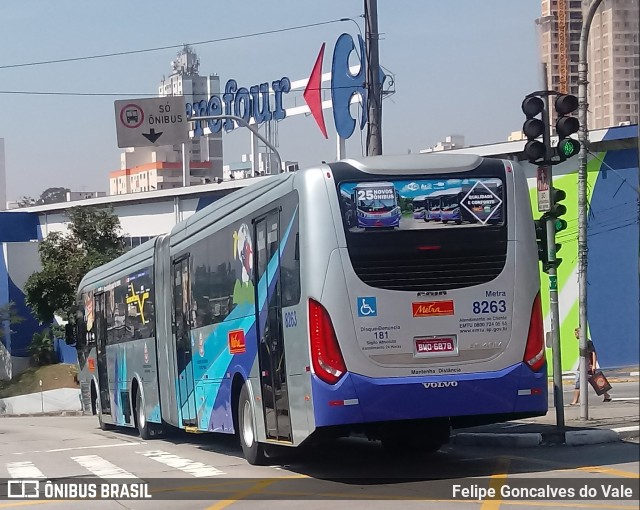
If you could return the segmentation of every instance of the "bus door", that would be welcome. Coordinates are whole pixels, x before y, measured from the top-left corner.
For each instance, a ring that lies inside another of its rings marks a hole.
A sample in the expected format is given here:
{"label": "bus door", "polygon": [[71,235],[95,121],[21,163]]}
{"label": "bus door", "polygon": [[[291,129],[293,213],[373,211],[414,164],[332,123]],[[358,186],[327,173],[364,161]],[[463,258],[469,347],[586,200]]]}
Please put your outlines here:
{"label": "bus door", "polygon": [[96,342],[96,359],[99,391],[100,407],[102,414],[111,415],[107,366],[107,354],[106,350],[107,338],[106,299],[106,293],[100,293],[95,295],[95,320]]}
{"label": "bus door", "polygon": [[[258,296],[256,300],[257,312],[257,335],[259,343],[259,364],[264,416],[266,427],[266,438],[276,440],[291,442],[292,437],[287,384],[282,319],[279,250],[280,233],[279,228],[279,211],[277,210],[257,220],[254,225],[255,231],[256,261],[258,289]],[[259,300],[266,295],[267,299],[263,305]]]}
{"label": "bus door", "polygon": [[173,323],[172,327],[175,337],[176,358],[178,378],[177,393],[178,407],[182,417],[182,426],[197,426],[195,403],[193,370],[192,364],[191,325],[190,311],[191,307],[191,299],[189,267],[191,266],[188,255],[174,262],[173,267]]}

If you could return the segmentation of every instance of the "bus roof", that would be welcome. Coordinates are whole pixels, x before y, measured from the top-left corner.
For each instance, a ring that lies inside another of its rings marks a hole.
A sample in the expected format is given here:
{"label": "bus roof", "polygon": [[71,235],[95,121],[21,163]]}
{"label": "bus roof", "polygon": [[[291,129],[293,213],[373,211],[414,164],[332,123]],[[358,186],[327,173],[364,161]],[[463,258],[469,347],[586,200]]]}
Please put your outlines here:
{"label": "bus roof", "polygon": [[389,182],[370,182],[372,183],[366,182],[368,183],[359,183],[354,187],[359,189],[364,188],[372,188],[377,189],[385,187],[394,187],[393,183]]}
{"label": "bus roof", "polygon": [[87,288],[96,288],[108,283],[119,274],[123,275],[131,271],[133,267],[143,264],[152,265],[153,261],[154,248],[157,238],[156,237],[130,250],[113,260],[103,265],[88,272],[82,279],[78,288],[78,293]]}
{"label": "bus roof", "polygon": [[[431,153],[427,154],[415,154],[388,156],[378,156],[340,160],[351,165],[361,171],[374,174],[379,173],[390,175],[424,174],[435,173],[452,173],[470,170],[478,167],[484,159],[479,156],[471,154],[448,154]],[[328,166],[336,165],[338,162]]]}

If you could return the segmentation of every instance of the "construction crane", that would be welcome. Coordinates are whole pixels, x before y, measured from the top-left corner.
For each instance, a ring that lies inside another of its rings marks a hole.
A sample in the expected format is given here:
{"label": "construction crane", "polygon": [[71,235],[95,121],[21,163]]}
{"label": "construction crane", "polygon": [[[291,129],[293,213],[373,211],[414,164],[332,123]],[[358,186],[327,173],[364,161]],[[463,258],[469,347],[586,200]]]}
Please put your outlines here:
{"label": "construction crane", "polygon": [[559,72],[559,92],[564,94],[568,93],[568,62],[567,39],[567,4],[566,0],[558,0],[557,5],[558,40]]}

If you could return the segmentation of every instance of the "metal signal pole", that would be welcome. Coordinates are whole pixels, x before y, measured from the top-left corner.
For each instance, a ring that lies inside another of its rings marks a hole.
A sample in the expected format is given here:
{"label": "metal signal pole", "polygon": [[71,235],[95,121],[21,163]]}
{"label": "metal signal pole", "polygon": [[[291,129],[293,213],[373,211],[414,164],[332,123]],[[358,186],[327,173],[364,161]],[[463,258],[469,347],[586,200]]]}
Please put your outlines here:
{"label": "metal signal pole", "polygon": [[[549,289],[549,308],[551,316],[550,327],[552,355],[554,398],[554,404],[557,428],[563,433],[565,425],[560,340],[559,329],[559,310],[556,259],[556,237],[555,218],[549,216],[545,222],[547,241],[547,259],[549,263],[548,273]],[[552,156],[549,112],[551,100],[549,95],[545,95],[543,99],[545,107],[542,113],[542,119],[544,123],[543,141],[546,152],[545,160],[549,161]],[[552,166],[547,165],[549,192],[551,196],[550,209],[554,206]],[[546,64],[542,64],[543,82],[543,90],[547,91],[549,86]]]}
{"label": "metal signal pole", "polygon": [[381,86],[379,78],[380,74],[379,57],[379,42],[377,8],[377,0],[365,0],[365,27],[366,49],[367,73],[367,97],[368,119],[367,142],[367,156],[382,155],[382,133],[381,128],[382,106],[382,99]]}
{"label": "metal signal pole", "polygon": [[588,137],[587,116],[588,105],[587,100],[588,69],[587,56],[590,26],[596,11],[603,0],[594,0],[590,5],[587,13],[583,20],[579,45],[578,80],[579,89],[578,96],[579,139],[580,143],[578,178],[578,208],[579,218],[578,247],[579,275],[579,344],[580,356],[579,360],[580,378],[580,419],[588,420],[588,405],[587,340],[587,244],[587,154]]}

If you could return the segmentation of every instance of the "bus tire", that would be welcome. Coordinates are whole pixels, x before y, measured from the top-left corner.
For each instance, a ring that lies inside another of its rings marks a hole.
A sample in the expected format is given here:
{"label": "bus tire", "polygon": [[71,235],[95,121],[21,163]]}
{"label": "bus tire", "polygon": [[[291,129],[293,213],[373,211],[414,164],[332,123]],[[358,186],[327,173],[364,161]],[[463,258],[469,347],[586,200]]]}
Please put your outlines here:
{"label": "bus tire", "polygon": [[240,393],[238,401],[238,430],[240,441],[244,456],[248,463],[252,465],[261,465],[265,463],[266,459],[264,446],[257,441],[254,413],[246,381]]}
{"label": "bus tire", "polygon": [[144,401],[139,387],[136,392],[136,413],[135,420],[139,435],[142,440],[147,440],[151,439],[151,435],[150,426],[146,418],[144,408]]}

